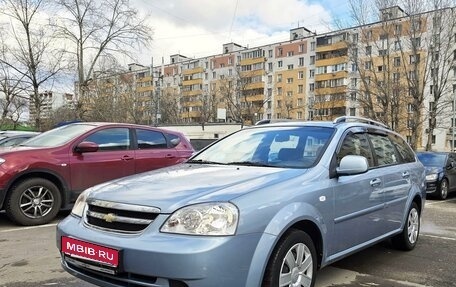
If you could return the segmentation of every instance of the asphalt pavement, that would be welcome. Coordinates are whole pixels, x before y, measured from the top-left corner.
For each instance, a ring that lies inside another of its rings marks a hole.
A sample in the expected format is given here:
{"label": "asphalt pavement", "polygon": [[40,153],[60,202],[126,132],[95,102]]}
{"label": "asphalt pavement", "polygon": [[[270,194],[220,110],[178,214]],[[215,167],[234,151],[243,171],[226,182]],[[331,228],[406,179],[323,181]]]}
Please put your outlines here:
{"label": "asphalt pavement", "polygon": [[[316,287],[342,286],[351,287],[358,286],[425,287],[456,287],[456,274],[455,270],[456,262],[456,194],[446,201],[428,200],[425,209],[419,241],[415,249],[409,252],[394,250],[388,240],[353,255],[320,270],[318,274]],[[94,285],[84,282],[66,273],[60,266],[60,257],[55,242],[55,230],[57,222],[69,214],[61,213],[58,219],[51,224],[35,227],[21,227],[13,225],[7,218],[4,213],[0,213],[0,287],[32,287],[47,286],[94,287]]]}

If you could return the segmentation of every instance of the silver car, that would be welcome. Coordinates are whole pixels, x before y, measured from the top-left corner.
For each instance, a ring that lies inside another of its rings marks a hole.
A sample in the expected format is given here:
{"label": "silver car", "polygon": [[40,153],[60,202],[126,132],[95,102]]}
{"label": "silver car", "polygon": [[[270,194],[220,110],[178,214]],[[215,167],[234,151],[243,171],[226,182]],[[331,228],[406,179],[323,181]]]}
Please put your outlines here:
{"label": "silver car", "polygon": [[346,256],[390,237],[394,246],[404,250],[412,250],[417,243],[420,227],[420,219],[425,203],[425,169],[406,142],[397,134],[379,123],[363,118],[343,117],[331,122],[286,122],[249,127],[228,136],[196,154],[186,163],[113,181],[90,188],[80,195],[70,215],[57,226],[57,245],[61,254],[63,268],[71,274],[100,286],[203,287],[314,286],[317,270]]}

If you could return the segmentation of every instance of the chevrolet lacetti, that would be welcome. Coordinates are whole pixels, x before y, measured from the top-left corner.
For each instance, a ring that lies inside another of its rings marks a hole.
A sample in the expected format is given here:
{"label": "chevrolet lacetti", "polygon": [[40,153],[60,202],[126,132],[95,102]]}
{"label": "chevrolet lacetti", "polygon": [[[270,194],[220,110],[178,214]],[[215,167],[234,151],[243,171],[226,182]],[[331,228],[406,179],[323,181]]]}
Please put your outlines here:
{"label": "chevrolet lacetti", "polygon": [[368,119],[342,116],[333,122],[288,122],[260,125],[243,129],[228,136],[207,147],[182,164],[108,182],[85,190],[79,197],[70,215],[57,225],[57,245],[60,251],[63,268],[75,276],[100,286],[201,287],[314,286],[317,269],[385,239],[390,239],[394,247],[411,251],[417,243],[420,229],[420,220],[425,201],[425,171],[408,144],[396,133],[381,124]]}

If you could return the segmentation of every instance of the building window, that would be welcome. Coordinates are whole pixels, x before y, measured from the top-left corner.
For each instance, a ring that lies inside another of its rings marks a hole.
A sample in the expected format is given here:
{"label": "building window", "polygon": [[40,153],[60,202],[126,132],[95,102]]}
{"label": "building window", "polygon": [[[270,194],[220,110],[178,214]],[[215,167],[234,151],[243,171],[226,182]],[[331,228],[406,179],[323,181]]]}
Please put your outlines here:
{"label": "building window", "polygon": [[287,51],[287,56],[290,57],[291,57],[295,54],[294,53],[293,51],[289,51],[288,53]]}
{"label": "building window", "polygon": [[293,83],[293,78],[287,78],[287,83],[289,84]]}
{"label": "building window", "polygon": [[282,88],[280,87],[277,88],[277,93],[278,95],[282,95]]}
{"label": "building window", "polygon": [[304,77],[304,71],[299,71],[298,74],[298,79],[303,79]]}
{"label": "building window", "polygon": [[298,111],[300,112],[297,112],[297,119],[302,119],[302,112]]}
{"label": "building window", "polygon": [[372,51],[372,47],[370,46],[366,46],[365,48],[366,54],[367,56],[371,55]]}
{"label": "building window", "polygon": [[282,56],[283,54],[283,49],[282,48],[278,48],[278,56]]}
{"label": "building window", "polygon": [[410,61],[410,64],[417,63],[419,63],[420,59],[420,55],[418,54],[414,55],[410,55],[409,57]]}
{"label": "building window", "polygon": [[299,48],[299,53],[303,53],[304,51],[304,44],[300,44],[298,50]]}
{"label": "building window", "polygon": [[349,115],[351,116],[355,116],[356,114],[356,109],[354,108],[350,108],[349,111]]}
{"label": "building window", "polygon": [[313,65],[315,64],[315,56],[310,56],[310,63],[308,64]]}
{"label": "building window", "polygon": [[278,67],[282,67],[283,66],[283,62],[282,61],[278,61]]}
{"label": "building window", "polygon": [[293,65],[291,64],[287,66],[288,71],[289,70],[292,70],[293,69]]}
{"label": "building window", "polygon": [[310,70],[309,71],[309,78],[314,78],[315,76],[315,71],[316,70],[312,69]]}
{"label": "building window", "polygon": [[278,74],[277,77],[277,81],[278,83],[282,82],[282,74]]}
{"label": "building window", "polygon": [[304,66],[304,59],[305,58],[301,57],[299,59],[299,64],[297,65],[301,66]]}
{"label": "building window", "polygon": [[273,50],[269,50],[268,53],[269,58],[272,58],[273,56]]}
{"label": "building window", "polygon": [[395,65],[396,67],[401,65],[401,58],[399,57],[394,57],[393,63],[394,67]]}
{"label": "building window", "polygon": [[310,44],[311,48],[310,47],[311,51],[315,51],[316,47],[316,43],[315,42],[311,42]]}
{"label": "building window", "polygon": [[273,63],[268,63],[268,70],[271,71],[273,70]]}
{"label": "building window", "polygon": [[291,91],[287,91],[287,97],[292,97],[293,96],[293,92]]}

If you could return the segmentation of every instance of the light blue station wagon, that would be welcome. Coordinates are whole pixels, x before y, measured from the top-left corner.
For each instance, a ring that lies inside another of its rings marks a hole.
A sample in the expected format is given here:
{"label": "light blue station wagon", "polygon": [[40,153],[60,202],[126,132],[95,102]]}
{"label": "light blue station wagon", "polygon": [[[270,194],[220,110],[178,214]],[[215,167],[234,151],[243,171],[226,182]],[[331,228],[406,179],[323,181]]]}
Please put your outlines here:
{"label": "light blue station wagon", "polygon": [[425,171],[408,144],[397,134],[381,124],[368,119],[342,116],[333,122],[286,122],[248,127],[232,134],[207,147],[183,164],[116,180],[90,188],[80,195],[70,215],[57,225],[57,245],[61,253],[63,268],[73,275],[100,286],[199,287],[314,286],[317,269],[390,237],[394,246],[404,250],[412,250],[417,243],[425,200]]}

